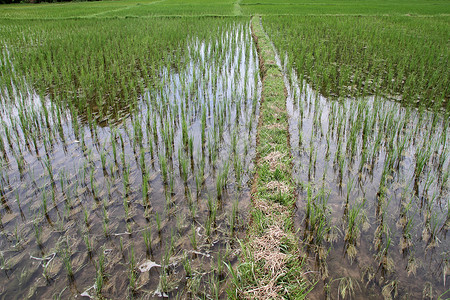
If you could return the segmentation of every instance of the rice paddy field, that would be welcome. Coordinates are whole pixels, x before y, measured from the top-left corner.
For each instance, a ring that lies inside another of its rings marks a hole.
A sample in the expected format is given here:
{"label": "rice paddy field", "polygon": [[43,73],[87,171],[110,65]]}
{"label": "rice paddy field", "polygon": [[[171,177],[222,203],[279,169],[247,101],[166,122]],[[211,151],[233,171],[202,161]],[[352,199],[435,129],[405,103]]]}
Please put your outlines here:
{"label": "rice paddy field", "polygon": [[[450,295],[450,212],[450,65],[450,4],[446,1],[291,1],[241,0],[236,1],[123,0],[117,1],[0,5],[0,299],[154,299],[448,299]],[[280,231],[293,232],[294,242],[289,234],[274,231],[259,210],[280,210],[279,204],[289,208],[287,213],[281,212]],[[286,116],[265,104],[280,90]],[[267,233],[267,244],[255,249],[251,237]],[[262,44],[265,38],[276,56],[272,59]],[[268,250],[278,235],[277,256]],[[280,274],[281,266],[289,266],[296,272]],[[284,148],[288,154],[280,165],[276,162]],[[275,144],[285,132],[288,143]],[[260,190],[267,198],[267,205],[261,204]],[[255,31],[254,22],[260,23],[261,31]]]}

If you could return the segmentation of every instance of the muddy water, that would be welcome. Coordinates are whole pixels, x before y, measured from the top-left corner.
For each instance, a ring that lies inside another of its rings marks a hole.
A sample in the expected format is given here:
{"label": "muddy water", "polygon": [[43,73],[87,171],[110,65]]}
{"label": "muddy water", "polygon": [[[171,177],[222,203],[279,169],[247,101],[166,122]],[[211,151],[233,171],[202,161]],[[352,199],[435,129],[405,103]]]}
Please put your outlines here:
{"label": "muddy water", "polygon": [[442,115],[403,106],[397,102],[375,97],[333,100],[320,96],[305,83],[298,80],[293,71],[288,75],[290,84],[287,103],[290,116],[290,130],[295,179],[298,185],[298,209],[296,222],[300,229],[299,236],[317,272],[318,283],[310,295],[312,299],[393,299],[427,299],[448,298],[449,280],[449,255],[450,243],[447,233],[450,225],[449,204],[449,119]]}
{"label": "muddy water", "polygon": [[130,101],[132,108],[116,115],[113,122],[56,105],[48,98],[41,98],[30,89],[16,92],[14,99],[2,99],[0,135],[4,150],[0,149],[0,194],[1,202],[0,269],[1,299],[34,299],[95,297],[97,291],[106,298],[123,299],[125,295],[145,298],[179,296],[183,298],[194,296],[224,298],[227,272],[224,262],[233,265],[239,253],[236,238],[243,235],[249,203],[248,183],[253,167],[256,129],[261,86],[259,78],[256,51],[252,43],[248,25],[238,24],[225,30],[216,40],[206,41],[192,39],[185,52],[185,57],[173,58],[173,68],[162,69],[152,88],[135,101]]}

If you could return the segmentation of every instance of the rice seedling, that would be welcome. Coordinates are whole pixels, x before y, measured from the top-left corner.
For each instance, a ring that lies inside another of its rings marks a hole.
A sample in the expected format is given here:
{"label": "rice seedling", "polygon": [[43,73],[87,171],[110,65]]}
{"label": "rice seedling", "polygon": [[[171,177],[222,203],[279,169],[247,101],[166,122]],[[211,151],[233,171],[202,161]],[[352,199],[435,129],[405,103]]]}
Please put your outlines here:
{"label": "rice seedling", "polygon": [[[110,232],[109,227],[109,221],[108,217],[104,217],[102,223],[102,225],[103,233],[105,237],[109,237]],[[106,210],[104,210],[104,213],[106,213]]]}
{"label": "rice seedling", "polygon": [[146,248],[146,252],[147,256],[151,254],[152,254],[152,236],[151,229],[149,226],[147,229],[143,231],[144,245],[145,243]]}
{"label": "rice seedling", "polygon": [[415,212],[411,215],[409,214],[410,206],[412,202],[409,203],[405,209],[405,211],[401,213],[401,217],[398,224],[403,227],[402,230],[402,236],[400,244],[401,251],[404,252],[413,246],[412,237],[412,231],[414,227],[414,220]]}
{"label": "rice seedling", "polygon": [[384,274],[388,274],[392,272],[394,267],[394,262],[389,254],[389,250],[391,243],[392,239],[389,235],[389,231],[388,230],[385,232],[387,236],[386,239],[386,243],[381,247],[376,256],[376,259],[379,263],[378,269],[381,269],[383,275]]}
{"label": "rice seedling", "polygon": [[0,269],[2,270],[6,270],[10,269],[10,268],[7,261],[6,260],[4,256],[4,254],[2,250],[0,253]]}
{"label": "rice seedling", "polygon": [[92,244],[90,240],[89,235],[88,233],[84,233],[83,238],[84,241],[89,255],[92,255],[93,247],[92,249]]}
{"label": "rice seedling", "polygon": [[74,273],[72,263],[72,257],[71,259],[72,253],[68,237],[65,242],[64,240],[61,245],[60,254],[63,260],[64,266],[66,270],[69,280],[72,281],[74,280]]}
{"label": "rice seedling", "polygon": [[136,264],[135,259],[134,248],[133,243],[130,247],[129,257],[128,266],[128,272],[129,286],[130,292],[132,295],[136,293],[137,289],[137,283]]}
{"label": "rice seedling", "polygon": [[184,270],[187,278],[191,277],[193,272],[190,262],[189,257],[188,257],[186,252],[184,252],[183,255],[183,262],[182,260]]}
{"label": "rice seedling", "polygon": [[398,297],[398,281],[394,280],[386,284],[382,289],[382,294],[385,300],[386,299],[394,299]]}
{"label": "rice seedling", "polygon": [[167,164],[165,156],[160,154],[159,156],[159,160],[161,169],[161,172],[163,180],[164,183],[167,184],[168,174]]}
{"label": "rice seedling", "polygon": [[339,281],[338,292],[338,296],[342,297],[342,299],[345,299],[348,294],[350,298],[355,295],[355,289],[360,287],[357,281],[350,277],[343,277],[341,278],[335,279],[332,281]]}
{"label": "rice seedling", "polygon": [[87,207],[83,207],[83,208],[84,223],[86,227],[88,230],[90,226],[89,217],[89,213],[87,209],[85,208]]}
{"label": "rice seedling", "polygon": [[416,258],[415,258],[413,253],[411,253],[408,258],[407,266],[406,268],[408,275],[408,276],[415,275],[417,270],[418,265],[417,264]]}
{"label": "rice seedling", "polygon": [[211,296],[216,299],[220,298],[219,297],[220,291],[220,283],[219,278],[214,275],[213,274],[210,278],[209,288],[211,292]]}
{"label": "rice seedling", "polygon": [[238,201],[236,200],[233,204],[233,205],[230,217],[229,217],[230,235],[231,237],[234,234],[237,220],[238,208]]}
{"label": "rice seedling", "polygon": [[44,188],[42,195],[42,211],[44,215],[48,215],[48,210],[47,199],[47,195],[45,190]]}
{"label": "rice seedling", "polygon": [[157,226],[158,234],[161,235],[161,220],[158,212],[155,212],[155,218]]}
{"label": "rice seedling", "polygon": [[441,224],[442,220],[438,217],[436,213],[433,213],[431,216],[429,228],[429,238],[427,242],[427,249],[431,249],[437,246],[439,242],[439,240],[437,236],[441,227]]}
{"label": "rice seedling", "polygon": [[187,185],[188,178],[189,174],[188,165],[188,159],[184,154],[181,147],[180,149],[179,147],[179,153],[178,153],[180,169],[180,173],[185,185]]}
{"label": "rice seedling", "polygon": [[101,298],[102,296],[102,289],[106,278],[105,267],[105,250],[104,246],[100,248],[100,251],[98,257],[98,263],[94,266],[96,266],[96,275],[95,288],[97,296]]}
{"label": "rice seedling", "polygon": [[362,207],[364,206],[365,200],[363,202],[354,207],[349,210],[347,221],[347,227],[345,231],[345,235],[344,240],[346,243],[346,252],[352,262],[356,256],[357,252],[356,248],[357,244],[357,241],[360,236],[361,232],[361,227],[364,221],[365,216]]}
{"label": "rice seedling", "polygon": [[38,246],[42,248],[43,247],[42,240],[42,229],[39,224],[39,220],[35,219],[33,222],[33,226],[35,237],[36,242]]}
{"label": "rice seedling", "polygon": [[195,228],[194,225],[191,225],[191,233],[189,237],[189,238],[191,242],[191,244],[194,250],[197,250],[198,245],[197,240],[197,233]]}
{"label": "rice seedling", "polygon": [[[96,296],[101,299],[102,297],[102,291],[104,283],[104,279],[99,267],[98,266],[96,273],[95,288]],[[100,262],[99,263],[100,265]]]}

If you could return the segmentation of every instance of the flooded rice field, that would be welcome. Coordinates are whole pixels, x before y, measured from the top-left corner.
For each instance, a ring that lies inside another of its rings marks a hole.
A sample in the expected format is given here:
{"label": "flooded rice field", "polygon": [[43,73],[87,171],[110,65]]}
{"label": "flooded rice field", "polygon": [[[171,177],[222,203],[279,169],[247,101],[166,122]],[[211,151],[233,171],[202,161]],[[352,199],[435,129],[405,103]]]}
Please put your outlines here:
{"label": "flooded rice field", "polygon": [[442,114],[406,107],[397,102],[373,96],[360,99],[330,100],[318,94],[307,84],[298,80],[293,71],[289,76],[288,105],[294,171],[293,175],[298,187],[297,220],[299,236],[317,273],[319,281],[310,295],[311,299],[427,299],[448,298],[450,263],[450,242],[447,236],[450,224],[449,201],[449,138],[450,134],[449,119]]}
{"label": "flooded rice field", "polygon": [[170,57],[174,63],[160,70],[160,74],[139,98],[128,103],[125,99],[114,109],[103,107],[99,100],[81,112],[71,105],[64,106],[52,101],[51,96],[36,95],[32,87],[2,94],[0,113],[1,118],[0,135],[0,267],[1,299],[102,298],[124,299],[125,295],[142,298],[163,297],[196,297],[217,299],[225,297],[226,266],[236,262],[240,249],[235,237],[242,237],[250,200],[248,182],[252,174],[261,87],[256,50],[252,42],[249,26],[237,24],[223,29],[217,39],[206,41],[191,39],[182,57]]}

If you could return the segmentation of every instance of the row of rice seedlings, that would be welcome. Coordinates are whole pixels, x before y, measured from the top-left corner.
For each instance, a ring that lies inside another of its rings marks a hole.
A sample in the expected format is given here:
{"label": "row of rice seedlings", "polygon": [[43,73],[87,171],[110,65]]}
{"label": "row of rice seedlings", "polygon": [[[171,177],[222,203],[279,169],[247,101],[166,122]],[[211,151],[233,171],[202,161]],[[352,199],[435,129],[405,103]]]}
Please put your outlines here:
{"label": "row of rice seedlings", "polygon": [[357,255],[357,247],[362,231],[368,226],[367,217],[365,214],[364,206],[365,204],[365,198],[361,201],[350,208],[347,214],[347,219],[343,221],[345,225],[344,234],[345,252],[352,263]]}
{"label": "row of rice seedlings", "polygon": [[[155,248],[155,235],[149,234],[151,227],[146,226],[146,234],[135,234],[143,230],[138,223],[141,201],[144,208],[144,218],[155,226],[160,242],[164,239],[171,213],[176,202],[179,207],[189,207],[191,218],[177,221],[177,232],[183,232],[184,222],[191,221],[193,249],[203,248],[205,241],[197,239],[197,222],[205,222],[203,228],[209,227],[208,240],[220,239],[225,233],[218,229],[224,217],[218,215],[230,216],[225,221],[230,239],[234,237],[239,218],[238,202],[242,197],[239,193],[230,206],[230,214],[222,212],[232,187],[245,185],[251,160],[252,137],[257,123],[252,120],[257,115],[258,87],[258,72],[248,26],[225,27],[221,39],[208,45],[198,40],[193,42],[192,57],[200,49],[209,55],[206,59],[211,65],[201,63],[193,58],[185,65],[178,63],[179,73],[169,72],[168,66],[161,69],[162,76],[160,86],[148,91],[143,97],[133,100],[140,109],[121,124],[109,123],[107,128],[100,127],[101,118],[88,110],[84,120],[80,110],[69,103],[66,111],[53,103],[53,99],[27,92],[27,97],[19,98],[24,104],[30,101],[39,103],[33,108],[35,119],[27,123],[14,118],[1,126],[2,140],[10,140],[5,148],[9,168],[2,173],[2,186],[16,191],[26,218],[35,219],[35,240],[43,252],[50,242],[42,238],[52,231],[55,216],[65,234],[81,241],[96,266],[95,289],[98,296],[105,293],[106,276],[98,264],[104,264],[104,259],[94,249],[112,242],[119,236],[122,256],[125,250],[122,234],[131,238],[142,237],[146,255],[158,255],[160,246]],[[136,290],[136,263],[132,268],[128,262],[129,287],[132,295]],[[23,175],[17,176],[18,164],[10,161],[14,153],[24,153]],[[5,110],[5,114],[17,111],[27,117],[30,105],[15,105],[11,97],[10,111]],[[180,191],[176,183],[184,182],[187,205],[181,205],[175,196]],[[68,273],[75,274],[69,251],[61,252]],[[162,209],[158,203],[160,181],[166,194],[166,205]],[[42,197],[41,205],[36,209],[30,199],[30,193]],[[79,232],[74,232],[70,224],[78,219],[84,224]],[[197,213],[204,204],[208,207],[209,217],[205,219]],[[198,177],[196,199],[192,198],[193,176]],[[236,54],[217,55],[217,51],[223,48]],[[30,182],[32,189],[28,192],[22,188],[21,183]],[[35,145],[26,150],[27,141],[36,137]],[[211,278],[216,289],[222,280],[216,276]],[[196,202],[209,192],[211,201]],[[240,48],[231,43],[230,38],[240,42]],[[25,132],[42,132],[27,137]],[[230,150],[227,145],[231,139],[233,145]],[[59,218],[61,207],[65,215]],[[161,272],[162,283],[166,273]],[[36,172],[44,175],[35,178]],[[67,162],[71,155],[75,160]],[[209,86],[200,86],[207,81]],[[171,239],[176,237],[171,230]]]}
{"label": "row of rice seedlings", "polygon": [[[319,92],[327,97],[362,96],[381,94],[397,98],[406,103],[439,109],[448,109],[449,88],[448,59],[444,37],[449,26],[441,19],[435,19],[431,21],[423,19],[412,19],[405,17],[357,18],[351,16],[342,17],[316,16],[303,17],[293,16],[287,17],[269,16],[262,20],[275,45],[285,57],[289,56],[288,69],[295,68],[300,77],[300,81],[305,80]],[[428,41],[422,40],[419,36],[428,36]]]}
{"label": "row of rice seedlings", "polygon": [[[122,160],[123,170],[125,170],[124,175],[124,187],[126,190],[128,186],[127,182],[128,174],[124,156],[123,151],[121,156]],[[117,164],[117,155],[116,144],[115,142],[116,138],[111,139],[112,148],[114,155],[114,159]],[[44,162],[50,176],[53,177],[53,173],[51,167],[49,163],[49,159],[47,156],[47,160]],[[100,155],[102,159],[101,158],[102,163],[102,167],[105,171],[106,167],[106,156],[103,151]],[[94,193],[96,189],[94,183],[93,169],[91,171],[90,175],[91,181],[91,188]],[[124,145],[122,135],[121,133],[118,133],[121,141],[122,141],[121,145],[123,150]],[[84,133],[81,135],[81,139],[80,143],[84,145],[84,138],[85,140]],[[233,137],[234,141],[236,136],[236,131],[234,131]],[[93,134],[93,136],[97,136],[99,134]],[[106,144],[103,144],[104,149]],[[20,141],[16,141],[19,142],[18,145],[20,145]],[[95,125],[94,128],[98,128]],[[135,125],[134,128],[138,128]],[[92,160],[89,161],[92,163]],[[52,132],[51,130],[48,132]],[[143,159],[140,160],[143,161]],[[186,168],[183,169],[186,170]],[[192,158],[192,153],[191,156]],[[145,156],[140,156],[143,157]]]}
{"label": "row of rice seedlings", "polygon": [[308,252],[315,257],[315,260],[323,279],[328,278],[328,274],[327,257],[329,252],[329,248],[335,240],[337,236],[337,229],[331,223],[330,214],[331,216],[331,210],[328,204],[330,193],[320,188],[316,195],[313,196],[312,187],[308,185],[307,190],[307,194],[305,216],[304,220],[305,224],[303,238],[303,242],[306,243]]}
{"label": "row of rice seedlings", "polygon": [[[105,29],[102,33],[85,28],[92,22],[86,19],[83,23],[70,21],[62,22],[58,30],[47,22],[38,22],[33,25],[22,23],[20,27],[13,23],[5,27],[5,34],[2,38],[8,45],[9,53],[3,58],[10,59],[19,59],[14,68],[6,65],[4,69],[5,75],[13,75],[13,71],[19,73],[24,66],[29,72],[28,82],[38,83],[43,92],[47,87],[52,86],[52,92],[65,94],[60,99],[72,98],[75,92],[82,96],[74,104],[84,108],[86,103],[92,101],[99,107],[106,109],[109,105],[102,105],[118,98],[126,99],[143,91],[132,89],[136,86],[143,87],[139,77],[147,80],[149,74],[163,66],[167,60],[163,59],[164,53],[158,49],[168,48],[177,49],[178,56],[183,48],[176,45],[185,42],[185,36],[194,25],[186,20],[152,20],[132,22],[124,29],[122,22],[108,21],[95,24]],[[202,36],[206,34],[205,28],[217,22],[205,20],[198,23],[197,33]],[[159,27],[162,37],[153,30],[146,30],[138,32],[133,28],[141,28],[152,25],[154,30]],[[62,44],[73,52],[62,54],[55,45],[61,46]],[[16,47],[20,47],[29,54],[21,53],[15,53]],[[37,45],[41,46],[41,51],[33,53],[32,48]],[[96,49],[103,44],[104,51],[100,54]],[[16,38],[22,34],[28,37],[22,40]],[[76,63],[80,69],[71,67]],[[156,64],[156,69],[147,67]],[[89,56],[81,54],[90,51]],[[73,34],[66,35],[67,30]],[[131,60],[131,64],[123,63]],[[55,36],[62,37],[54,40]],[[106,112],[99,110],[102,115]]]}
{"label": "row of rice seedlings", "polygon": [[[315,92],[293,72],[291,76],[292,87],[289,91],[293,107],[291,123],[291,144],[295,153],[294,162],[300,186],[309,186],[304,182],[311,182],[313,187],[330,189],[333,203],[342,201],[342,210],[333,211],[333,216],[342,212],[343,231],[341,235],[349,262],[357,261],[359,240],[367,244],[367,239],[361,237],[361,232],[369,229],[369,219],[375,218],[377,227],[370,230],[374,235],[373,245],[375,265],[371,277],[381,273],[392,277],[396,267],[392,262],[393,257],[399,255],[391,249],[396,248],[405,256],[404,263],[410,276],[415,276],[418,263],[418,254],[446,245],[445,232],[449,187],[448,178],[443,178],[449,169],[448,148],[448,119],[438,113],[404,107],[377,97],[362,98],[357,100],[344,99],[329,101]],[[309,222],[312,207],[321,206],[319,199],[310,197],[310,190],[305,189],[305,222]],[[328,231],[340,224],[334,222],[328,225]],[[394,230],[397,214],[399,234]],[[346,181],[347,191],[342,190]],[[442,260],[443,256],[438,255],[437,260]],[[399,277],[398,284],[403,283]]]}
{"label": "row of rice seedlings", "polygon": [[[411,146],[415,139],[411,134],[401,135],[399,131],[404,129],[397,127],[397,131],[392,133],[385,145],[381,145],[380,141],[382,140],[384,134],[387,134],[386,127],[388,123],[394,121],[394,115],[389,116],[381,116],[383,122],[375,133],[376,134],[372,141],[374,142],[374,149],[380,149],[380,146],[384,146],[389,150],[388,155],[388,159],[384,161],[386,172],[390,169],[398,172],[402,161],[405,157],[403,152]],[[418,182],[424,179],[420,172],[423,168],[423,162],[427,162],[431,160],[431,155],[426,153],[435,152],[435,161],[440,161],[439,165],[435,164],[433,169],[441,174],[442,170],[441,166],[445,168],[447,143],[442,147],[437,143],[432,143],[424,149],[422,146],[417,153],[416,164],[416,174],[415,179]],[[376,151],[368,152],[364,145],[361,152],[356,153],[355,157],[362,156],[365,160],[360,161],[360,170],[362,170],[364,165],[369,162],[371,167],[376,165],[380,151]],[[346,148],[343,142],[339,141],[342,134],[336,133],[337,139],[337,149],[334,162],[339,165],[339,161],[342,157],[342,149]],[[434,130],[433,131],[439,141],[442,136]],[[354,126],[361,127],[357,124],[364,122],[364,118],[358,118],[361,120]],[[341,128],[348,129],[347,125],[343,124]],[[440,182],[440,187],[444,188],[443,182]],[[366,142],[371,142],[365,136]],[[399,121],[406,122],[404,118]],[[429,192],[429,188],[423,190]],[[389,109],[392,113],[394,108]],[[351,131],[354,128],[349,126]],[[442,135],[447,135],[445,131]],[[419,133],[415,133],[416,138]],[[434,181],[429,181],[431,185]],[[347,155],[349,158],[354,156]],[[329,135],[328,139],[333,136]],[[443,120],[442,124],[446,123]],[[314,136],[311,137],[314,141]],[[350,164],[353,164],[350,159]],[[386,173],[384,175],[390,175]],[[376,122],[374,125],[377,126]]]}

